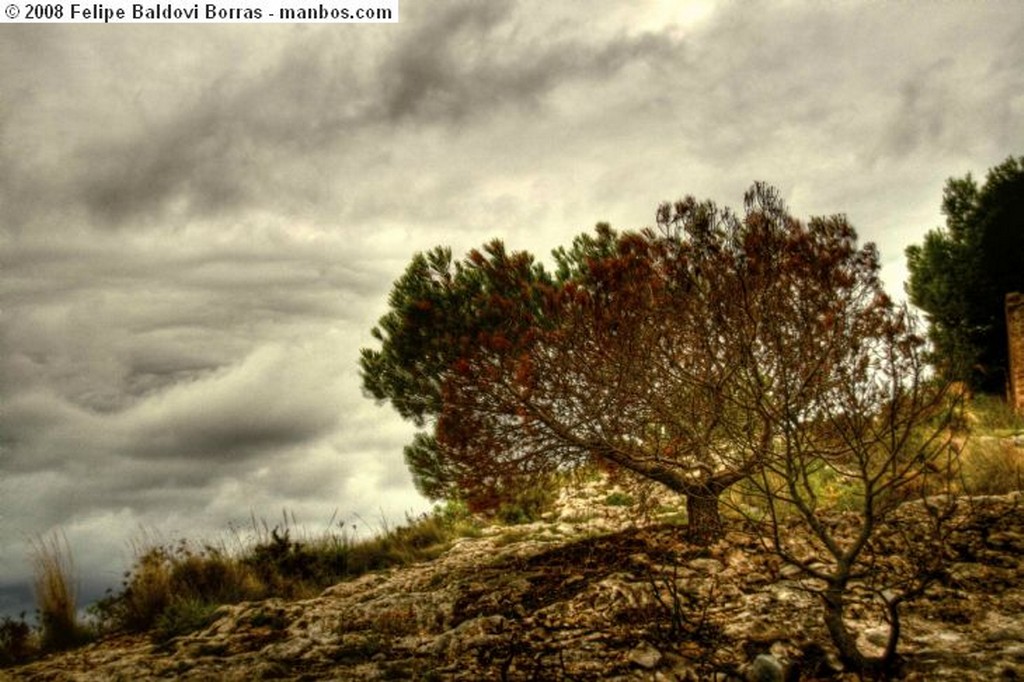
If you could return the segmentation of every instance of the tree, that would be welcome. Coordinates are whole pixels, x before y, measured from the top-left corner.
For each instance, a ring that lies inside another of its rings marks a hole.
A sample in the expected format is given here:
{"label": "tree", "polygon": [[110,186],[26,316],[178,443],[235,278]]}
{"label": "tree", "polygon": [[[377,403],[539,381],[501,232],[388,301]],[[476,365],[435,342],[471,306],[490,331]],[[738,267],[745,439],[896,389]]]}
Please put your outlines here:
{"label": "tree", "polygon": [[942,207],[947,226],[927,232],[923,244],[910,246],[906,252],[909,276],[906,288],[911,302],[925,312],[929,323],[929,336],[934,346],[933,363],[947,379],[966,381],[973,389],[992,394],[1005,391],[1008,363],[1004,301],[1007,293],[1024,290],[1024,157],[1010,158],[989,171],[984,185],[980,188],[970,174],[962,178],[949,178],[944,189]]}
{"label": "tree", "polygon": [[405,459],[421,492],[431,499],[468,498],[482,508],[498,501],[498,488],[516,484],[514,480],[486,481],[481,478],[474,487],[460,484],[472,476],[465,463],[449,457],[440,448],[434,433],[437,419],[444,406],[443,387],[455,368],[499,336],[518,337],[528,332],[524,321],[508,317],[509,307],[519,288],[538,297],[552,284],[550,276],[527,253],[509,254],[497,240],[470,254],[464,262],[453,261],[450,249],[438,247],[425,254],[416,254],[402,276],[395,282],[389,298],[390,310],[371,331],[382,347],[362,349],[360,361],[364,390],[378,401],[388,400],[400,415],[423,429],[405,449]]}
{"label": "tree", "polygon": [[362,366],[365,389],[427,429],[405,453],[423,490],[437,495],[457,491],[483,506],[514,482],[588,462],[660,483],[687,498],[689,536],[704,544],[722,535],[719,498],[733,484],[760,471],[776,453],[776,438],[797,398],[841,378],[845,363],[859,360],[834,339],[876,334],[892,307],[878,282],[878,257],[872,245],[857,248],[855,233],[842,216],[814,219],[805,225],[790,216],[775,190],[758,183],[746,194],[744,217],[692,198],[658,207],[657,228],[618,234],[605,225],[556,253],[557,276],[551,276],[526,253],[510,253],[497,241],[456,264],[442,248],[416,258],[392,291],[391,310],[373,331],[382,349],[363,349]]}
{"label": "tree", "polygon": [[[797,394],[775,393],[766,401],[758,394],[747,408],[777,422],[773,456],[763,458],[764,466],[749,482],[746,514],[770,550],[799,571],[808,590],[821,596],[825,624],[845,668],[878,679],[897,674],[901,607],[945,574],[956,499],[952,486],[957,478],[957,453],[953,439],[959,404],[946,383],[927,380],[923,356],[924,340],[916,334],[914,320],[905,308],[884,307],[876,317],[861,320],[878,326],[874,331],[830,336],[829,353],[848,359]],[[878,657],[864,654],[845,620],[852,603],[879,613],[890,629],[883,652]],[[827,489],[841,489],[847,506],[844,514],[827,501]],[[780,354],[778,362],[800,361]]]}

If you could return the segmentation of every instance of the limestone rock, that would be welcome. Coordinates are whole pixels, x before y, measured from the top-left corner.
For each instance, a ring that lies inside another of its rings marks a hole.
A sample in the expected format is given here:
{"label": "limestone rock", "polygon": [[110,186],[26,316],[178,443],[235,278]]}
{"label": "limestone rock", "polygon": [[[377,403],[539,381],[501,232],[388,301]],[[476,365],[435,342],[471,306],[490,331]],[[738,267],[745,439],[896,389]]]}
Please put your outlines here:
{"label": "limestone rock", "polygon": [[[0,680],[405,680],[697,680],[777,682],[784,679],[856,679],[840,670],[822,622],[820,601],[806,588],[810,584],[737,532],[709,550],[687,546],[676,525],[638,524],[628,508],[603,505],[604,494],[565,498],[560,515],[516,529],[513,540],[500,528],[457,542],[435,561],[376,573],[333,586],[315,598],[292,602],[271,600],[223,606],[206,628],[157,647],[145,636],[117,636],[23,666],[0,671]],[[974,500],[951,544],[957,557],[949,578],[903,610],[901,649],[909,682],[1024,678],[1024,552],[1024,498],[1020,494]],[[884,624],[871,609],[850,609],[850,626],[869,647],[881,645]]]}
{"label": "limestone rock", "polygon": [[656,668],[663,659],[662,653],[648,643],[643,643],[630,651],[628,657],[630,661],[640,667],[648,670]]}
{"label": "limestone rock", "polygon": [[746,677],[747,682],[784,682],[784,670],[782,664],[772,654],[761,654],[756,657],[747,672]]}

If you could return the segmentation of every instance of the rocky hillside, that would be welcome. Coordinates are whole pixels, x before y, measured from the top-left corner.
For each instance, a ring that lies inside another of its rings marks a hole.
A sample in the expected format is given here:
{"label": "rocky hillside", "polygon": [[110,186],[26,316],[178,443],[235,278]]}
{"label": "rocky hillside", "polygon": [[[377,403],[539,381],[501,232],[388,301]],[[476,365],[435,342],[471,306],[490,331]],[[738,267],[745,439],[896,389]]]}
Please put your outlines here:
{"label": "rocky hillside", "polygon": [[[840,671],[821,623],[819,606],[790,571],[762,551],[752,539],[735,530],[711,549],[700,550],[679,541],[679,528],[663,520],[635,521],[625,494],[617,500],[596,482],[562,499],[558,511],[531,525],[486,528],[481,537],[460,539],[436,561],[369,575],[330,588],[314,599],[294,602],[271,600],[223,607],[205,630],[157,645],[145,636],[120,636],[0,673],[0,680],[587,680],[773,680],[856,679]],[[1024,680],[1024,496],[1019,494],[976,499],[953,543],[959,556],[949,580],[907,609],[902,643],[908,680]],[[881,644],[885,629],[867,613],[852,613],[865,646]]]}

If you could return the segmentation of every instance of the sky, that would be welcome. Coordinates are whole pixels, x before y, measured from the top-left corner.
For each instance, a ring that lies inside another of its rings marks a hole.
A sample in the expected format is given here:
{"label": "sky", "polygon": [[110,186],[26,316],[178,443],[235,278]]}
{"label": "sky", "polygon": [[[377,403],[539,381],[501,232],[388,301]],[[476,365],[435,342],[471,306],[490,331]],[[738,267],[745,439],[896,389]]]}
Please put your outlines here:
{"label": "sky", "polygon": [[0,26],[0,615],[28,607],[31,542],[60,531],[69,541],[85,601],[116,585],[143,539],[216,538],[257,518],[274,524],[285,510],[312,529],[340,519],[368,528],[431,508],[415,490],[401,456],[415,429],[362,394],[357,357],[387,305],[388,291],[414,253],[443,243],[461,253],[495,238],[543,257],[602,220],[624,230],[652,225],[657,204],[690,195],[740,209],[744,190],[759,179],[777,186],[795,216],[845,213],[863,240],[878,243],[889,293],[902,298],[906,247],[943,222],[939,206],[945,179],[971,172],[978,177],[1008,156],[1024,154],[1024,14],[1015,0],[874,2],[402,0],[397,25],[300,25]]}

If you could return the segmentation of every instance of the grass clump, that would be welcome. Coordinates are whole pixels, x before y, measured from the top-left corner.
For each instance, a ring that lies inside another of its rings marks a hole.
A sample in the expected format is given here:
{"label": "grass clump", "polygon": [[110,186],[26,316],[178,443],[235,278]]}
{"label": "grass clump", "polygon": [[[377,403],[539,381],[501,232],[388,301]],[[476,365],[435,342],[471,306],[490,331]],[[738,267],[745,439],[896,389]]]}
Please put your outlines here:
{"label": "grass clump", "polygon": [[78,622],[77,611],[77,598],[73,563],[70,548],[64,534],[54,534],[48,537],[43,537],[33,543],[31,558],[34,570],[33,583],[40,624],[40,645],[43,651],[54,651],[66,649],[82,643],[90,638],[90,631]]}
{"label": "grass clump", "polygon": [[961,475],[964,492],[973,495],[1003,494],[1024,489],[1024,449],[1017,446],[1013,437],[1024,433],[1024,416],[1017,414],[1007,401],[998,396],[979,394],[971,398],[967,408],[970,431],[961,455]]}
{"label": "grass clump", "polygon": [[978,434],[997,436],[1007,436],[1024,432],[1024,415],[1017,414],[1009,403],[1001,397],[991,395],[979,394],[971,397],[967,410],[973,431]]}
{"label": "grass clump", "polygon": [[961,473],[965,491],[972,495],[998,495],[1024,489],[1024,451],[1014,446],[1013,442],[1008,439],[988,437],[981,437],[970,440],[961,458]]}

